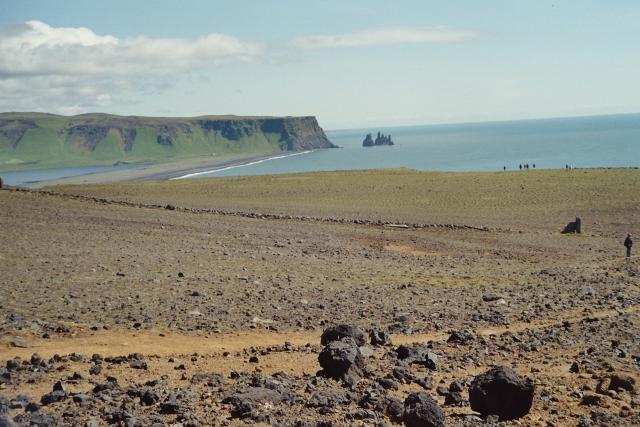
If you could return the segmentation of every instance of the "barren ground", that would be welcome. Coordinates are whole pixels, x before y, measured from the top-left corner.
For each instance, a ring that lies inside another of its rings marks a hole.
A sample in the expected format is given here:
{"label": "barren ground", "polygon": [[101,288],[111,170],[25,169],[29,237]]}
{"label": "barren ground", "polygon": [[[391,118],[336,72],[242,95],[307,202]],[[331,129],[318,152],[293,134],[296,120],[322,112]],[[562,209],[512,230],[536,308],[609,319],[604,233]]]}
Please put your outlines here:
{"label": "barren ground", "polygon": [[[398,420],[373,398],[405,398],[410,391],[426,390],[442,405],[448,425],[484,425],[466,404],[444,406],[444,392],[454,380],[465,382],[495,364],[507,365],[536,382],[536,395],[530,415],[506,425],[572,426],[583,425],[637,425],[640,421],[639,384],[632,390],[601,390],[610,374],[637,376],[640,362],[640,260],[623,258],[623,235],[637,230],[640,219],[640,173],[636,170],[540,171],[517,174],[432,174],[401,170],[121,184],[53,188],[57,192],[103,198],[99,201],[20,191],[0,190],[0,361],[20,357],[18,367],[0,377],[0,395],[12,401],[22,395],[36,403],[61,379],[69,392],[86,393],[89,404],[76,403],[71,396],[29,412],[15,402],[8,414],[20,424],[49,419],[54,424],[81,425],[92,418],[102,424],[243,425],[260,421],[283,425],[312,425],[325,420],[337,425],[394,424]],[[373,348],[367,377],[353,388],[316,376],[322,329],[339,322],[392,333],[392,346]],[[412,365],[407,376],[398,374],[395,345],[430,342],[439,359],[436,370]],[[259,402],[252,416],[232,418],[233,404],[223,402],[226,397],[258,387],[277,391],[279,398]],[[490,230],[436,227],[402,229],[354,222],[362,219],[395,223],[487,226]],[[562,235],[558,231],[577,214],[583,218],[584,235]],[[474,339],[462,344],[446,342],[452,331],[470,331]],[[143,391],[156,392],[160,401],[147,406],[140,403]],[[161,403],[174,394],[179,408],[164,414]],[[94,386],[109,383],[107,377],[117,378],[117,388],[93,393]],[[92,362],[93,353],[104,357],[138,354],[123,360]],[[268,218],[236,216],[237,211],[277,215]],[[287,219],[286,215],[348,221],[341,223],[301,218]],[[147,369],[133,369],[130,362],[143,358]],[[584,405],[583,395],[599,395],[596,403]],[[182,208],[212,209],[226,213],[194,212]],[[380,387],[383,378],[393,379],[395,386]],[[168,204],[179,208],[173,211],[150,206]]]}

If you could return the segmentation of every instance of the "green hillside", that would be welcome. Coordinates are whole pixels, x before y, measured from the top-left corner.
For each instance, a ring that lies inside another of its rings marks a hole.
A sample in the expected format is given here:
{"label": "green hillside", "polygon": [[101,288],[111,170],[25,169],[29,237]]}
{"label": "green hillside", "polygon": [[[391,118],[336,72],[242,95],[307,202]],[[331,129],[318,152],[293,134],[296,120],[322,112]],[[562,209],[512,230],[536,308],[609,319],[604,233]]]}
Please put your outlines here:
{"label": "green hillside", "polygon": [[120,162],[154,162],[203,156],[249,155],[277,151],[295,151],[333,147],[314,117],[266,117],[204,116],[189,118],[164,118],[89,114],[70,117],[39,113],[0,113],[0,171],[36,168],[100,165],[108,165]]}

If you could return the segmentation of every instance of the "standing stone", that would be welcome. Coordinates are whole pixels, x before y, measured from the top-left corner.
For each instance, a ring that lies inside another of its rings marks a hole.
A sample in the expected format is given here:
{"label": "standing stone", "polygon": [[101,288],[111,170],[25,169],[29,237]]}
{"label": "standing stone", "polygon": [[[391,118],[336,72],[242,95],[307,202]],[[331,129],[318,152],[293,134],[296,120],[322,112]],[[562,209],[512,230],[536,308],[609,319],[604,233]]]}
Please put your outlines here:
{"label": "standing stone", "polygon": [[479,413],[484,417],[497,414],[500,420],[508,420],[520,418],[530,411],[534,395],[534,386],[533,382],[520,376],[510,368],[498,366],[480,375],[475,377],[469,389],[469,398],[471,409]]}
{"label": "standing stone", "polygon": [[422,392],[410,394],[405,400],[404,405],[403,420],[406,427],[445,427],[444,414],[434,399],[429,394]]}

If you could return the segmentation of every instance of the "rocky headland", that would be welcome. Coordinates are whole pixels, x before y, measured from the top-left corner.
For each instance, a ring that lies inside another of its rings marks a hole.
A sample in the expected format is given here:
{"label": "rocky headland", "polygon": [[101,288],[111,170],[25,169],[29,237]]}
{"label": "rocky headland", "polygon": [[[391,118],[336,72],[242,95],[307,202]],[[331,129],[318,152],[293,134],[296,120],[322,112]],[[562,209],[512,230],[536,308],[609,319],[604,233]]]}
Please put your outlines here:
{"label": "rocky headland", "polygon": [[187,118],[120,116],[104,114],[85,114],[71,117],[37,113],[0,113],[0,167],[13,167],[23,168],[53,165],[60,167],[72,165],[111,164],[122,162],[150,162],[175,158],[245,153],[254,154],[262,152],[283,151],[302,151],[336,147],[328,139],[315,117],[251,117],[229,116],[203,116]]}

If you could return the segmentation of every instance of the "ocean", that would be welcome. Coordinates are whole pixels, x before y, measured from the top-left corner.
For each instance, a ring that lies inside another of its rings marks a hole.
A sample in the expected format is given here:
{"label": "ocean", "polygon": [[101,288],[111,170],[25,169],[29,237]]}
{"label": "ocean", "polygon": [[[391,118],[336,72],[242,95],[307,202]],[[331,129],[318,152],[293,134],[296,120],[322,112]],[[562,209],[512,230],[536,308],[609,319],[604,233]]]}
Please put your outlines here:
{"label": "ocean", "polygon": [[[200,175],[196,177],[275,174],[300,172],[404,167],[420,170],[443,171],[482,171],[517,170],[520,164],[536,165],[536,169],[563,168],[567,165],[580,168],[607,167],[640,167],[640,114],[477,123],[398,127],[390,127],[326,131],[329,140],[343,148],[318,151],[292,157],[283,157],[251,165],[231,167]],[[392,136],[395,145],[363,148],[361,143],[367,133],[375,134],[379,131]]]}
{"label": "ocean", "polygon": [[[293,173],[300,172],[406,167],[420,170],[443,171],[486,171],[517,170],[521,164],[535,165],[536,169],[563,168],[567,165],[578,168],[619,167],[640,167],[640,114],[475,123],[357,129],[326,131],[328,138],[342,148],[275,156],[271,159],[256,161],[249,164],[221,168],[207,173],[185,174],[185,178]],[[6,184],[13,185],[106,171],[114,167],[91,167],[39,170],[1,173]],[[361,143],[367,133],[375,134],[379,131],[391,135],[396,145],[364,148]]]}

